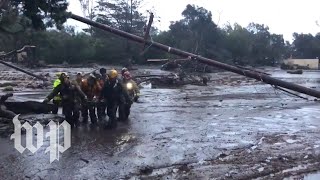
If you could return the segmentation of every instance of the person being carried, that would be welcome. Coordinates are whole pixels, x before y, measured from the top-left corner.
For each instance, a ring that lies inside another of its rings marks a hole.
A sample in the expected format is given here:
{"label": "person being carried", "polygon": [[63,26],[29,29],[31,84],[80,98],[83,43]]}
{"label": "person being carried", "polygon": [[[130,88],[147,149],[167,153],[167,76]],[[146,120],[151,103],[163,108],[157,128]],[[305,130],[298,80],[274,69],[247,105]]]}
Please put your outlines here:
{"label": "person being carried", "polygon": [[83,76],[81,72],[78,72],[76,76],[75,83],[76,81],[77,85],[79,85],[80,87],[82,80],[83,82]]}
{"label": "person being carried", "polygon": [[[105,113],[107,106],[106,102],[102,99],[98,99],[100,100],[97,103],[97,112],[98,118],[100,121],[106,117],[106,111]],[[100,75],[99,82],[101,87],[103,87],[108,78],[107,74],[107,70],[104,68],[100,68],[99,73],[100,71]]]}

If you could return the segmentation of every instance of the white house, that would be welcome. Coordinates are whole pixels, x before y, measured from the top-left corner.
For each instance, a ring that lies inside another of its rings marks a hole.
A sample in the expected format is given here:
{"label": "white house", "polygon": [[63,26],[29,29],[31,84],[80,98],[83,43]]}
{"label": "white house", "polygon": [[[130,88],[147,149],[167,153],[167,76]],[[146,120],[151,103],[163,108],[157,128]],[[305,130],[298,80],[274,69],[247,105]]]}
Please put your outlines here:
{"label": "white house", "polygon": [[283,61],[284,63],[285,64],[291,66],[297,65],[300,66],[309,67],[311,69],[319,69],[319,59],[287,59]]}

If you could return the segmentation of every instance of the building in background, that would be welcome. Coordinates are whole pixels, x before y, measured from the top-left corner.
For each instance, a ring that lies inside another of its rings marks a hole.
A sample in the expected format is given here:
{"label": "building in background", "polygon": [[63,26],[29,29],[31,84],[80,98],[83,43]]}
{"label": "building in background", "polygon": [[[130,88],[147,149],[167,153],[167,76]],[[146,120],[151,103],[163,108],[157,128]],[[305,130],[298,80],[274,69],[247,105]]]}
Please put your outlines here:
{"label": "building in background", "polygon": [[283,62],[282,66],[288,68],[282,68],[285,69],[314,69],[315,70],[319,69],[319,59],[285,59],[287,60],[283,60]]}

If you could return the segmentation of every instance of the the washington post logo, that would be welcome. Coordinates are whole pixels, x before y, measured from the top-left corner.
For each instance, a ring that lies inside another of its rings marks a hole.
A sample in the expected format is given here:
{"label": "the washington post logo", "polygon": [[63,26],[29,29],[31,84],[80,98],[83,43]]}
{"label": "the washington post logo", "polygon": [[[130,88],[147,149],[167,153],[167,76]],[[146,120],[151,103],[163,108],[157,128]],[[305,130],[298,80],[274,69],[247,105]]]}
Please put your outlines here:
{"label": "the washington post logo", "polygon": [[[20,116],[18,115],[13,118],[14,130],[14,134],[11,135],[11,139],[14,139],[14,147],[22,154],[27,148],[33,154],[43,146],[44,138],[44,129],[42,125],[38,122],[32,127],[27,121],[22,126],[18,118]],[[49,126],[49,132],[46,133],[45,138],[49,138],[49,147],[46,148],[45,153],[49,152],[50,156],[50,163],[56,160],[60,161],[59,160],[59,153],[62,153],[71,147],[71,127],[69,123],[65,121],[59,125],[52,121],[50,121],[47,126]],[[26,147],[23,147],[21,143],[21,130],[23,127],[26,131]],[[59,141],[60,133],[60,128],[63,128],[63,146],[61,146]],[[36,146],[33,145],[33,140],[34,136],[36,139]],[[36,135],[33,135],[33,129],[36,129],[37,133]]]}

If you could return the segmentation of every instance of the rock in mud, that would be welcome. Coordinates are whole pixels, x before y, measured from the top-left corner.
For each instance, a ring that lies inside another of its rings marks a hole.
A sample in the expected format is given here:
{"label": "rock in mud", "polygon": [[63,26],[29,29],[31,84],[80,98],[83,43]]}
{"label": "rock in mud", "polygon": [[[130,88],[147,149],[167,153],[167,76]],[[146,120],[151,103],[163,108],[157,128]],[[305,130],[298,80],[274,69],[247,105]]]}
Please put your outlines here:
{"label": "rock in mud", "polygon": [[140,173],[144,175],[148,175],[152,173],[153,172],[153,168],[149,167],[145,167],[142,169],[140,169]]}
{"label": "rock in mud", "polygon": [[82,158],[79,159],[87,164],[89,163],[89,160]]}
{"label": "rock in mud", "polygon": [[8,86],[4,88],[3,91],[6,92],[10,91],[14,91],[14,90],[12,86]]}
{"label": "rock in mud", "polygon": [[14,82],[3,82],[5,83],[0,83],[0,87],[9,87],[12,86],[10,87],[18,86],[18,83]]}
{"label": "rock in mud", "polygon": [[5,102],[5,106],[6,106],[8,110],[12,111],[17,114],[25,114],[32,113],[36,114],[47,113],[51,112],[53,110],[54,106],[53,104],[44,104],[39,102],[33,101],[27,101],[23,102]]}

